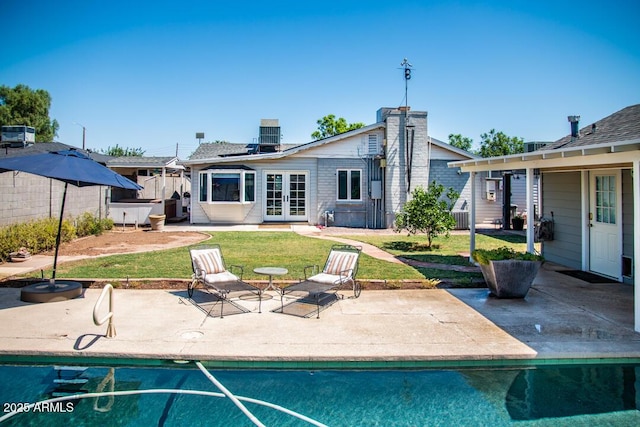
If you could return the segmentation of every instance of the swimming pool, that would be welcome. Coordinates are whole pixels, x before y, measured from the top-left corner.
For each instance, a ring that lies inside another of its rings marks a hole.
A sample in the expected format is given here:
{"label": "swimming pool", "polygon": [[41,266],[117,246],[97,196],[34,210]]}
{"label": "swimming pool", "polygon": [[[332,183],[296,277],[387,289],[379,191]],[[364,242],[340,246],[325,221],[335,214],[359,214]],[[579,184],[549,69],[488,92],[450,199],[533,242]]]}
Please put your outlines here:
{"label": "swimming pool", "polygon": [[[314,425],[349,426],[513,426],[640,425],[640,364],[571,364],[502,368],[482,366],[451,369],[349,370],[323,370],[199,369],[194,362],[169,366],[126,366],[68,362],[63,365],[0,364],[0,401],[4,416],[25,402],[34,403],[60,396],[102,392],[91,397],[30,407],[28,412],[9,417],[2,425],[74,426],[79,425],[249,426],[254,423],[232,400],[236,397],[251,415],[266,426],[303,426]],[[234,396],[226,399],[207,373]],[[290,413],[281,412],[277,407],[286,408]],[[129,391],[133,394],[112,396]],[[295,413],[310,420],[299,419]]]}

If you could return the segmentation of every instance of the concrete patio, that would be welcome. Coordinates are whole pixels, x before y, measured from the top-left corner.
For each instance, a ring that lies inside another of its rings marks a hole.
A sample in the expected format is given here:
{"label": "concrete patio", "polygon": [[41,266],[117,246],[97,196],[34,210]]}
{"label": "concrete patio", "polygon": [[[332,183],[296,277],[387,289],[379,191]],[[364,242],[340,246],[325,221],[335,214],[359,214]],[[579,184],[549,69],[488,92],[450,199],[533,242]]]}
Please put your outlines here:
{"label": "concrete patio", "polygon": [[[367,361],[384,363],[413,362],[418,364],[448,361],[461,362],[475,360],[582,358],[640,358],[640,334],[633,331],[633,286],[618,284],[591,284],[556,272],[553,265],[546,264],[539,273],[532,289],[525,300],[499,300],[488,296],[487,289],[364,291],[358,300],[347,296],[322,312],[319,319],[297,317],[270,312],[281,305],[279,296],[271,290],[259,314],[257,301],[243,299],[238,302],[252,311],[246,314],[231,315],[220,318],[208,316],[189,300],[185,290],[145,290],[117,289],[115,293],[114,322],[117,332],[116,338],[105,338],[106,326],[94,326],[92,318],[93,309],[100,293],[100,289],[86,289],[83,296],[73,300],[43,304],[30,304],[19,301],[20,289],[0,288],[0,355],[13,355],[169,359],[256,362],[334,362]],[[100,313],[104,316],[107,306],[106,301]]]}

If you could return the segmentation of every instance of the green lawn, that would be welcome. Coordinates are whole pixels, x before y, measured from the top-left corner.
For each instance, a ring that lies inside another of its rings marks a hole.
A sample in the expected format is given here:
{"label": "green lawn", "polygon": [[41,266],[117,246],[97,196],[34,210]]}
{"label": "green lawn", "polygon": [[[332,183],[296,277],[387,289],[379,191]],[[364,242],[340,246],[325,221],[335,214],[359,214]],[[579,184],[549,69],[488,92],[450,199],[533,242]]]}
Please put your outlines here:
{"label": "green lawn", "polygon": [[[469,234],[453,234],[448,237],[440,236],[435,238],[431,248],[427,248],[427,240],[424,236],[416,235],[409,236],[405,233],[393,234],[345,236],[342,237],[358,240],[378,247],[396,256],[430,263],[467,266],[471,265],[468,260],[470,238]],[[482,273],[469,273],[433,268],[415,267],[422,277],[442,280],[458,286],[472,286],[474,279],[482,279]],[[515,235],[488,235],[476,234],[476,248],[490,249],[507,246],[519,251],[526,251],[526,241],[523,236]]]}
{"label": "green lawn", "polygon": [[[281,266],[289,269],[289,275],[279,277],[286,280],[301,279],[305,266],[315,264],[322,266],[330,249],[334,242],[306,237],[291,232],[215,232],[210,242],[220,244],[227,264],[244,265],[244,280],[266,279],[253,273],[253,268],[261,266]],[[148,278],[189,278],[192,273],[188,247],[141,253],[108,256],[69,263],[59,264],[57,278],[141,279]],[[431,251],[426,250],[424,237],[396,234],[386,235],[350,236],[350,238],[375,245],[395,255],[436,263],[467,265],[467,260],[458,252],[469,252],[469,235],[452,235],[449,239],[437,238]],[[388,281],[426,279],[441,279],[463,283],[478,275],[437,269],[415,268],[405,265],[394,264],[372,258],[363,253],[360,260],[358,277],[362,279],[384,279]],[[487,248],[508,245],[521,251],[525,246],[522,238],[517,236],[503,236],[499,238],[477,235],[477,247]]]}
{"label": "green lawn", "polygon": [[[395,255],[427,262],[458,265],[468,265],[468,258],[460,255],[462,253],[468,254],[470,242],[470,234],[452,234],[448,237],[440,236],[433,240],[432,248],[427,248],[427,240],[424,236],[416,235],[409,236],[405,233],[372,235],[344,236],[346,238],[357,240],[371,244]],[[507,245],[518,251],[526,251],[526,241],[524,236],[507,234],[508,235],[492,235],[476,234],[476,248],[492,249]]]}
{"label": "green lawn", "polygon": [[[303,277],[304,266],[316,264],[323,266],[330,249],[334,242],[306,237],[291,232],[216,232],[210,242],[220,244],[227,265],[244,265],[244,279],[266,279],[264,275],[253,274],[253,268],[261,266],[281,266],[289,269],[289,274],[278,278],[288,280],[296,280]],[[192,273],[188,247],[174,249],[132,254],[114,255],[58,265],[57,278],[102,278],[106,279],[139,278],[189,278]],[[419,272],[408,266],[392,264],[372,258],[363,254],[360,259],[358,278],[375,278],[384,277],[390,280],[424,278]]]}

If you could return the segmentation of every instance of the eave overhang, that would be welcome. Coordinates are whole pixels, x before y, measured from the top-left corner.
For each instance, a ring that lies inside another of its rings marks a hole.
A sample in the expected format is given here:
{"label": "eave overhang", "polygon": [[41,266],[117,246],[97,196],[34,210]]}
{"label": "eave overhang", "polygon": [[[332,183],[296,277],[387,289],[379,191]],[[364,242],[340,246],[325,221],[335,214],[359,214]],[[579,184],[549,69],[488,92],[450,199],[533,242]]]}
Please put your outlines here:
{"label": "eave overhang", "polygon": [[631,167],[633,160],[640,160],[640,139],[619,142],[573,147],[551,150],[540,150],[528,153],[452,162],[447,163],[450,168],[459,168],[463,172],[474,172],[508,170],[514,170],[531,168],[536,169],[557,170],[614,167]]}

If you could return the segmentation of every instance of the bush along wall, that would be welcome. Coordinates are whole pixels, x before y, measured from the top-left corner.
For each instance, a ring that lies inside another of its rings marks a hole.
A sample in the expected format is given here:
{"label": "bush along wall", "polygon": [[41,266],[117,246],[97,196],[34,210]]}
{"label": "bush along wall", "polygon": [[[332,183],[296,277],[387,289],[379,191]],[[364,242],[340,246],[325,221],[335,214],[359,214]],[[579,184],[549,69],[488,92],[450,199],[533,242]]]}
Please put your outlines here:
{"label": "bush along wall", "polygon": [[[54,249],[55,247],[59,218],[48,218],[40,220],[0,227],[0,261],[6,262],[11,258],[9,254],[23,248],[32,254],[36,254]],[[106,230],[110,230],[113,226],[113,221],[109,219],[99,219],[89,213],[85,213],[73,222],[66,219],[62,221],[61,243],[70,241],[78,237],[101,234]]]}

